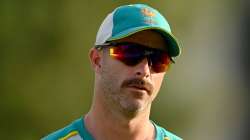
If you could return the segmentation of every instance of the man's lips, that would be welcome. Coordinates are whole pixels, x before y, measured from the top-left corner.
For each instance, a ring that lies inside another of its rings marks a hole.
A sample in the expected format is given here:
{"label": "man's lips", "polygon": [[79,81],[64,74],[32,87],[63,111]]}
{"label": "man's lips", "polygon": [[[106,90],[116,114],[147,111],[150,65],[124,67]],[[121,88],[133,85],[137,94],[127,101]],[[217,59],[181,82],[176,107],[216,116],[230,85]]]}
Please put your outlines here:
{"label": "man's lips", "polygon": [[139,90],[143,90],[147,92],[148,93],[150,93],[150,91],[146,86],[134,85],[130,85],[127,87],[133,88]]}

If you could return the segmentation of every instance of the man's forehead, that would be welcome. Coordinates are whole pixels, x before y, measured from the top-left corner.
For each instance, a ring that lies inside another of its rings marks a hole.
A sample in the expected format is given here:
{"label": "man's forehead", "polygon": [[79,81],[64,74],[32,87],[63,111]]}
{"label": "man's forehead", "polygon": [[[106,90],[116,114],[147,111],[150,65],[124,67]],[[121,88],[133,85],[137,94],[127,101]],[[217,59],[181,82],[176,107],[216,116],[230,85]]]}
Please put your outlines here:
{"label": "man's forehead", "polygon": [[139,44],[153,48],[161,49],[162,50],[166,50],[167,47],[165,46],[167,45],[165,40],[162,35],[158,32],[154,30],[145,30],[141,31],[126,37],[115,41],[116,42],[130,42]]}

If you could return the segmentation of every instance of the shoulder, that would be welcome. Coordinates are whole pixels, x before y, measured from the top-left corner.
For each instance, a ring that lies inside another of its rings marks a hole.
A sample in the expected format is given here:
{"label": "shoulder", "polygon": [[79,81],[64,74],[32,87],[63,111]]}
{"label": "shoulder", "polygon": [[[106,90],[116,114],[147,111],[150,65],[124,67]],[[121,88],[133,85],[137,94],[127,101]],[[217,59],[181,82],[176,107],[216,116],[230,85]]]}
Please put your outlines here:
{"label": "shoulder", "polygon": [[79,129],[80,124],[81,126],[81,120],[83,119],[79,119],[77,120],[76,120],[67,126],[52,133],[42,138],[41,140],[64,140],[71,139],[78,140],[82,140]]}
{"label": "shoulder", "polygon": [[183,140],[183,139],[174,134],[162,127],[157,125],[158,124],[154,124],[156,129],[157,135],[157,140],[159,139],[170,140]]}

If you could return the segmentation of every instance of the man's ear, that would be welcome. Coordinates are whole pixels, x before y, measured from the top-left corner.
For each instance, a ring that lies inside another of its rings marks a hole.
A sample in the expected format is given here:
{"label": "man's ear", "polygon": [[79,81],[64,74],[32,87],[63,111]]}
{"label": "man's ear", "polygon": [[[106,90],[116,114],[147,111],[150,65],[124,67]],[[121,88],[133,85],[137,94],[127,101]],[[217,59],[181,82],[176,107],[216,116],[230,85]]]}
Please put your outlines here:
{"label": "man's ear", "polygon": [[91,48],[89,52],[89,56],[92,68],[96,71],[94,72],[100,72],[101,65],[101,61],[102,55],[100,51],[99,51],[95,48]]}

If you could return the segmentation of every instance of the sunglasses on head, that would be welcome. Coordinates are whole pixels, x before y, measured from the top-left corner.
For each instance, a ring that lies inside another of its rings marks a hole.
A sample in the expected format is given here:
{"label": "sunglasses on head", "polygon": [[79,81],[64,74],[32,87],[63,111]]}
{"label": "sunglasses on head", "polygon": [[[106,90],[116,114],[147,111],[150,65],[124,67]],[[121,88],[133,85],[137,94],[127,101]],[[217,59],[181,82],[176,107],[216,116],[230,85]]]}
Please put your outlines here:
{"label": "sunglasses on head", "polygon": [[174,62],[171,58],[166,51],[164,51],[157,49],[147,47],[139,44],[126,42],[118,43],[114,42],[110,42],[102,45],[97,45],[96,48],[100,50],[100,49],[107,48],[109,49],[109,55],[113,58],[118,60],[129,66],[134,66],[138,64],[145,58],[147,58],[148,62],[149,65],[154,72],[158,73],[167,71],[167,70],[172,62],[173,64]]}

